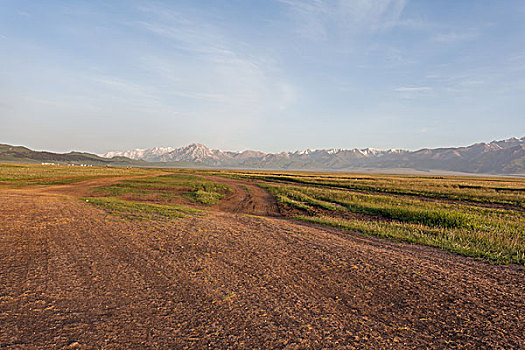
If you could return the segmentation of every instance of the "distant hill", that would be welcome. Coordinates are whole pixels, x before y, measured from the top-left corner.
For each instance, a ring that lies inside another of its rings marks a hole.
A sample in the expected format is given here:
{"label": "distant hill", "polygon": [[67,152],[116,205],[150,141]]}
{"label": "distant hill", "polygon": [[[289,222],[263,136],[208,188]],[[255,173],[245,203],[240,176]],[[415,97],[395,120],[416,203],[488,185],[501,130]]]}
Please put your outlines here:
{"label": "distant hill", "polygon": [[120,157],[107,158],[98,156],[94,154],[77,152],[73,152],[61,154],[57,153],[42,151],[34,151],[22,146],[15,146],[0,144],[0,161],[5,162],[42,163],[40,162],[63,164],[73,164],[78,165],[82,164],[93,165],[128,165],[135,161],[128,158]]}
{"label": "distant hill", "polygon": [[123,156],[118,155],[111,157],[104,157],[94,154],[83,152],[55,153],[44,151],[35,151],[23,146],[16,146],[0,144],[0,162],[36,163],[49,163],[62,164],[104,166],[130,166],[153,167],[189,167],[202,166],[202,164],[191,162],[150,162],[139,159],[133,159]]}
{"label": "distant hill", "polygon": [[425,149],[410,151],[396,149],[384,150],[370,149],[346,149],[306,150],[293,152],[267,153],[256,151],[231,152],[212,149],[197,143],[180,148],[164,147],[157,147],[150,149],[138,149],[119,152],[109,152],[103,155],[75,152],[60,154],[49,152],[37,152],[21,146],[0,145],[0,161],[21,162],[45,162],[121,166],[126,165],[168,167],[206,167],[289,170],[339,170],[343,171],[401,169],[413,169],[427,171],[443,171],[492,174],[525,174],[525,137],[484,143],[478,143],[464,147]]}

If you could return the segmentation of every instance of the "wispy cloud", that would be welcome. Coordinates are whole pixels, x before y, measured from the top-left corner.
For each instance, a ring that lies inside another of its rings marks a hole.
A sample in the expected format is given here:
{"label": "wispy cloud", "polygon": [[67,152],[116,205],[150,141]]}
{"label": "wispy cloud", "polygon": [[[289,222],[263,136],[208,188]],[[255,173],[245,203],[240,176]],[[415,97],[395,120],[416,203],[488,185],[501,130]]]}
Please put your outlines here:
{"label": "wispy cloud", "polygon": [[525,52],[520,52],[522,53],[515,54],[508,58],[508,61],[512,62],[519,61],[525,61]]}
{"label": "wispy cloud", "polygon": [[441,43],[451,43],[464,41],[476,39],[480,35],[479,31],[472,29],[460,32],[454,31],[446,33],[441,33],[434,36],[433,41]]}
{"label": "wispy cloud", "polygon": [[302,36],[312,39],[321,39],[327,37],[331,31],[336,30],[349,35],[365,32],[373,32],[385,28],[394,26],[398,22],[403,11],[409,0],[290,0],[277,0],[289,8],[297,24],[297,30]]}
{"label": "wispy cloud", "polygon": [[422,87],[399,87],[394,89],[394,91],[399,92],[424,92],[432,90],[432,87],[424,86]]}
{"label": "wispy cloud", "polygon": [[509,67],[511,71],[521,71],[525,70],[525,52],[522,52],[517,54],[513,55],[507,59],[507,62]]}
{"label": "wispy cloud", "polygon": [[26,17],[31,17],[32,15],[28,12],[22,10],[18,10],[17,13],[18,15]]}
{"label": "wispy cloud", "polygon": [[[325,144],[337,147],[369,146],[371,142],[391,142],[393,146],[410,147],[418,130],[429,129],[428,134],[417,141],[427,143],[437,133],[450,136],[449,123],[457,123],[457,135],[481,131],[484,120],[486,133],[513,130],[523,125],[525,55],[520,34],[525,28],[520,18],[523,5],[498,6],[486,1],[473,7],[454,2],[394,0],[278,0],[249,2],[241,1],[198,2],[189,0],[168,1],[164,0],[50,2],[43,7],[36,2],[0,1],[0,13],[12,14],[13,20],[0,23],[0,111],[3,134],[22,142],[39,138],[42,146],[59,137],[49,137],[49,133],[28,132],[27,125],[68,131],[69,139],[60,141],[62,147],[74,147],[82,139],[86,148],[142,147],[154,146],[160,143],[175,145],[198,141],[225,148],[250,147],[275,150]],[[17,10],[27,11],[32,17],[21,15]]]}
{"label": "wispy cloud", "polygon": [[458,83],[459,85],[464,87],[479,86],[485,84],[485,82],[484,80],[474,79],[472,80],[465,80],[461,81]]}
{"label": "wispy cloud", "polygon": [[[295,88],[278,74],[279,69],[278,60],[254,50],[249,43],[239,41],[221,26],[215,25],[213,20],[203,20],[197,12],[187,14],[165,6],[160,7],[150,5],[139,9],[145,14],[146,19],[133,23],[135,27],[151,34],[163,42],[166,51],[149,52],[139,57],[141,67],[158,80],[155,85],[163,84],[164,88],[159,93],[167,99],[183,101],[186,106],[198,104],[198,108],[203,115],[214,115],[232,123],[247,124],[247,121],[287,108],[295,99]],[[195,110],[195,107],[187,110]]]}
{"label": "wispy cloud", "polygon": [[399,87],[394,89],[394,90],[397,94],[399,98],[404,99],[410,100],[419,98],[424,96],[428,96],[429,93],[434,90],[434,88],[427,86],[411,86],[409,87]]}

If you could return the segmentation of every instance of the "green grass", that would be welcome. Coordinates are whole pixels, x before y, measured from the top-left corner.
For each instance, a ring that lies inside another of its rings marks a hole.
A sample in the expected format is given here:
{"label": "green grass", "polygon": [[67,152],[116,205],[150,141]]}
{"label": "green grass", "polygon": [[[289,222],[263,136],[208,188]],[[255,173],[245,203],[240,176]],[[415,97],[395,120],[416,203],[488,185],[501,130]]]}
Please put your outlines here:
{"label": "green grass", "polygon": [[296,218],[303,221],[321,224],[351,231],[355,231],[380,237],[391,238],[403,241],[431,246],[446,250],[466,256],[485,259],[497,263],[508,263],[525,264],[525,252],[523,238],[500,235],[487,235],[483,232],[463,229],[448,229],[437,227],[430,227],[423,225],[395,222],[386,222],[357,219],[347,219],[327,217],[297,216]]}
{"label": "green grass", "polygon": [[434,199],[441,199],[479,203],[490,203],[514,206],[525,208],[525,184],[523,179],[513,178],[499,178],[436,176],[367,175],[355,174],[296,173],[244,172],[237,171],[233,172],[222,172],[216,173],[221,176],[243,179],[252,179],[319,187],[323,188],[342,189],[367,193],[385,194],[390,195],[416,196]]}
{"label": "green grass", "polygon": [[12,187],[19,187],[31,185],[54,185],[69,184],[81,181],[105,177],[126,176],[130,176],[152,174],[159,171],[159,169],[140,169],[136,168],[130,169],[122,168],[100,167],[84,167],[60,165],[42,165],[22,164],[18,165],[8,164],[0,164],[0,185],[6,185]]}
{"label": "green grass", "polygon": [[101,208],[113,215],[123,216],[127,218],[148,219],[153,219],[166,218],[170,219],[187,217],[187,214],[198,214],[203,212],[201,210],[182,206],[168,205],[164,205],[127,201],[112,197],[91,197],[87,198],[83,198],[83,200],[90,204]]}
{"label": "green grass", "polygon": [[330,210],[339,210],[342,208],[335,203],[334,203],[312,197],[307,194],[296,188],[288,188],[287,187],[285,191],[283,186],[259,185],[266,189],[276,196],[278,200],[283,203],[289,204],[299,209],[307,210],[311,207],[315,207]]}
{"label": "green grass", "polygon": [[143,200],[154,201],[164,204],[168,204],[176,202],[187,202],[205,205],[213,205],[226,196],[230,191],[230,187],[198,176],[185,174],[171,174],[152,177],[132,179],[127,180],[107,186],[102,186],[94,189],[95,196],[110,196],[119,197],[138,201]]}
{"label": "green grass", "polygon": [[[469,213],[458,211],[461,206],[442,205],[431,202],[420,201],[409,198],[398,198],[386,196],[375,196],[364,194],[359,194],[327,189],[297,187],[282,185],[280,186],[268,186],[271,192],[312,206],[329,210],[341,210],[345,209],[352,212],[383,217],[389,219],[393,219],[405,222],[419,223],[431,226],[458,227],[475,228],[473,217]],[[448,210],[452,208],[456,210]]]}
{"label": "green grass", "polygon": [[[0,185],[11,187],[20,187],[34,185],[65,185],[87,180],[125,176],[154,175],[123,180],[118,183],[94,188],[91,193],[92,197],[85,198],[89,203],[103,208],[112,214],[138,218],[175,218],[200,212],[180,204],[190,204],[213,205],[226,196],[230,190],[228,186],[221,184],[196,176],[185,170],[96,167],[84,167],[60,165],[16,164],[0,164]],[[172,172],[174,174],[153,176],[161,171],[166,172]]]}
{"label": "green grass", "polygon": [[225,194],[214,192],[210,192],[203,190],[198,190],[196,191],[187,193],[187,196],[196,202],[206,205],[212,205],[218,203],[221,199],[225,197]]}
{"label": "green grass", "polygon": [[177,218],[198,213],[183,205],[214,205],[231,191],[226,185],[198,176],[200,174],[228,177],[257,182],[273,194],[281,205],[296,212],[297,219],[347,230],[436,247],[460,254],[499,263],[513,263],[525,265],[525,179],[519,178],[386,175],[330,173],[177,169],[162,169],[170,175],[155,175],[160,169],[137,169],[0,164],[0,184],[12,187],[32,185],[61,185],[94,178],[149,174],[154,176],[129,179],[94,189],[91,197],[85,199],[115,215],[146,219]]}
{"label": "green grass", "polygon": [[280,205],[297,210],[297,219],[388,238],[436,247],[467,256],[483,259],[497,263],[514,263],[525,265],[525,219],[524,200],[525,178],[491,178],[436,176],[404,176],[361,174],[292,173],[221,171],[220,176],[262,181],[259,185],[269,190],[277,199]]}
{"label": "green grass", "polygon": [[[308,212],[309,207],[323,207],[329,210],[309,219],[333,226],[338,225],[350,229],[382,236],[391,237],[442,248],[465,255],[485,258],[497,262],[525,264],[525,216],[523,211],[505,209],[478,207],[466,204],[439,202],[431,202],[412,198],[350,193],[346,191],[327,189],[298,187],[282,185],[272,187],[272,192],[277,194],[282,202]],[[344,219],[331,217],[329,209],[334,211],[325,203],[337,203],[349,213],[364,214],[366,219]],[[298,199],[301,205],[296,205]],[[321,201],[322,206],[316,201]]]}
{"label": "green grass", "polygon": [[180,203],[210,205],[215,204],[229,192],[229,187],[197,176],[186,174],[170,174],[165,175],[128,179],[106,186],[97,187],[92,190],[93,197],[84,198],[87,202],[100,207],[112,214],[130,218],[150,219],[169,218],[181,218],[193,214],[202,213],[202,210],[190,208]]}
{"label": "green grass", "polygon": [[33,181],[27,184],[34,185],[62,185],[75,183],[83,181],[90,180],[102,177],[108,177],[103,175],[101,176],[80,176],[72,178],[67,178],[59,179],[44,181]]}

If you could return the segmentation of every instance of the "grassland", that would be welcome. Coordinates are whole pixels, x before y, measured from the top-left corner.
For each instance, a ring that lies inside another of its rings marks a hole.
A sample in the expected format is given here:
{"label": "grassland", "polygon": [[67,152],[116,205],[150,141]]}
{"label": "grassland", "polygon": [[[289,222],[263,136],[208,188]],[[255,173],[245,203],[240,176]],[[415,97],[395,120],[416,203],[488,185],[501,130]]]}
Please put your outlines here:
{"label": "grassland", "polygon": [[226,186],[197,176],[181,173],[128,179],[104,186],[94,187],[91,191],[91,198],[87,199],[90,203],[103,208],[110,213],[131,218],[169,218],[184,217],[188,214],[196,214],[203,211],[187,206],[192,205],[208,206],[216,204],[229,193],[230,189]]}
{"label": "grassland", "polygon": [[217,203],[228,194],[230,190],[228,186],[203,178],[193,175],[185,174],[181,173],[131,179],[112,184],[105,186],[96,187],[93,191],[95,194],[107,197],[117,197],[128,200],[153,202],[159,204],[187,203],[188,204],[194,203],[204,205],[212,205]]}
{"label": "grassland", "polygon": [[229,193],[229,187],[191,174],[186,174],[184,170],[145,169],[137,168],[87,167],[56,165],[0,164],[0,185],[13,188],[53,185],[69,185],[88,180],[94,180],[83,199],[88,203],[104,209],[111,214],[129,218],[149,219],[178,218],[193,214],[201,214],[202,210],[192,208],[191,205],[206,206],[215,204]]}
{"label": "grassland", "polygon": [[525,209],[525,181],[519,178],[478,177],[428,176],[352,174],[312,173],[236,172],[219,172],[218,175],[239,178],[260,180],[271,182],[304,185],[315,187],[349,190],[356,192],[360,192],[376,194],[381,193],[389,195],[397,195],[469,202],[520,206]]}
{"label": "grassland", "polygon": [[272,194],[278,200],[282,214],[299,220],[387,238],[436,247],[460,254],[499,263],[513,263],[525,265],[525,179],[518,178],[385,175],[299,172],[247,171],[176,169],[127,169],[121,168],[18,165],[0,165],[0,185],[14,187],[41,185],[69,185],[85,180],[95,179],[95,183],[83,197],[92,204],[101,207],[115,215],[148,219],[159,218],[173,218],[196,214],[191,208],[203,209],[216,204],[233,191],[224,182],[214,181],[210,176],[240,179],[246,184],[255,182]]}
{"label": "grassland", "polygon": [[85,167],[75,166],[53,165],[12,164],[0,164],[0,186],[3,185],[11,187],[19,187],[31,185],[54,185],[69,184],[92,179],[125,176],[147,175],[159,171],[158,169],[125,168],[101,167]]}
{"label": "grassland", "polygon": [[525,264],[525,180],[519,178],[422,176],[316,173],[293,173],[223,171],[214,173],[219,176],[250,180],[255,180],[274,195],[288,214],[299,220],[408,242],[433,246],[467,256],[486,259],[493,262]]}

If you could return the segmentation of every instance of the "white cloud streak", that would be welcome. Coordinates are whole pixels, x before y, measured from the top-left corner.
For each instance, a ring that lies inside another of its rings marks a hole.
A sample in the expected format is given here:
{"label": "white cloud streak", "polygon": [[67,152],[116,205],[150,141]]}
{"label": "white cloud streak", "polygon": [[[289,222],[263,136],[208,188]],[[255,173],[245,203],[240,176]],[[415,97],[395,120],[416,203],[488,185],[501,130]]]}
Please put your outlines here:
{"label": "white cloud streak", "polygon": [[141,67],[150,75],[157,78],[156,86],[164,86],[160,93],[168,100],[180,101],[181,108],[195,114],[195,109],[203,118],[211,116],[221,124],[218,128],[235,124],[241,126],[254,125],[262,118],[285,109],[294,103],[296,95],[294,86],[279,76],[279,65],[273,57],[258,53],[249,44],[234,40],[232,34],[225,31],[222,27],[214,25],[212,21],[204,21],[194,13],[190,15],[167,8],[148,6],[140,9],[149,19],[135,22],[133,26],[156,36],[165,43],[166,52],[150,52],[139,58]]}
{"label": "white cloud streak", "polygon": [[455,32],[441,33],[434,36],[433,41],[441,43],[452,43],[471,40],[476,39],[480,35],[479,31],[471,29],[472,30],[467,30],[463,32]]}
{"label": "white cloud streak", "polygon": [[399,87],[394,89],[394,91],[399,92],[422,92],[431,91],[432,89],[432,87],[424,86],[422,87]]}
{"label": "white cloud streak", "polygon": [[408,0],[277,0],[281,3],[287,6],[290,10],[297,23],[297,29],[300,35],[307,38],[317,40],[326,38],[331,31],[336,30],[341,32],[348,36],[354,35],[360,33],[372,32],[386,28],[394,27],[397,24],[404,9],[407,4]]}

